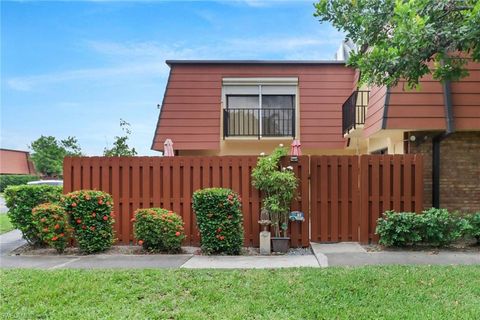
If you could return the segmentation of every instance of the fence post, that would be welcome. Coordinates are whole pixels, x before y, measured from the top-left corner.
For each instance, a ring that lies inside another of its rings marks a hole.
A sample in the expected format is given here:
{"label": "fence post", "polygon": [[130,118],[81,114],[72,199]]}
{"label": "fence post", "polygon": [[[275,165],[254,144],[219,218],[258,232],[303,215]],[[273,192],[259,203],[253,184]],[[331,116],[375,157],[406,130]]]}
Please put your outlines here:
{"label": "fence post", "polygon": [[367,155],[361,155],[359,158],[360,165],[359,176],[360,199],[359,200],[360,215],[359,228],[359,237],[360,243],[365,243],[365,244],[369,242],[369,175],[369,163],[370,157]]}

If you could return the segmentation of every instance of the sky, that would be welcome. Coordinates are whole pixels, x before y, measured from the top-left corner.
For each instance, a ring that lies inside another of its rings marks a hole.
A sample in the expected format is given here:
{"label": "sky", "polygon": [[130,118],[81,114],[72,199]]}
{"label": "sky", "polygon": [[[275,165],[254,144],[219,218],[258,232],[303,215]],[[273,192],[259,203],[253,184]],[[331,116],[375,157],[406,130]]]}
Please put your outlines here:
{"label": "sky", "polygon": [[30,143],[42,135],[51,135],[61,139],[75,135],[85,155],[102,155],[104,147],[111,147],[115,136],[123,134],[118,123],[123,119],[130,123],[132,132],[130,145],[135,147],[140,155],[160,155],[150,149],[159,112],[156,104],[161,104],[169,69],[165,63],[167,59],[291,59],[299,60],[331,59],[344,37],[327,24],[320,24],[314,16],[313,1],[226,0],[222,1],[137,1],[133,2],[102,0],[80,1],[1,1],[1,79],[0,147],[27,151]]}

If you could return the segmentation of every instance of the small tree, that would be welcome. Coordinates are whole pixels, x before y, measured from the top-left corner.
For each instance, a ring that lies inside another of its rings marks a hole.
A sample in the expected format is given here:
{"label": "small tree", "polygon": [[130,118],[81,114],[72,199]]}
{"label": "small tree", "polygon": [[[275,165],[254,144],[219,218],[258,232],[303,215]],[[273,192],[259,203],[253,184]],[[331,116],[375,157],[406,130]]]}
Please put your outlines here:
{"label": "small tree", "polygon": [[125,134],[124,136],[115,136],[115,140],[112,148],[104,147],[104,156],[110,156],[108,157],[119,156],[133,156],[137,155],[135,148],[130,148],[127,142],[128,142],[131,132],[129,123],[122,119],[120,119],[120,127]]}
{"label": "small tree", "polygon": [[252,172],[252,185],[264,193],[263,206],[269,213],[272,224],[274,236],[278,237],[282,236],[287,237],[288,221],[288,217],[290,210],[290,205],[298,185],[298,181],[291,167],[280,167],[280,161],[282,157],[287,155],[287,150],[283,147],[277,147],[270,156],[263,156],[258,159],[257,165]]}
{"label": "small tree", "polygon": [[468,75],[465,65],[469,59],[480,61],[480,0],[429,0],[425,1],[387,0],[320,0],[315,6],[316,11],[314,15],[322,21],[329,22],[356,44],[358,51],[351,54],[349,64],[361,71],[362,81],[371,84],[393,86],[397,84],[400,79],[404,79],[412,86],[416,85],[422,76],[432,73],[437,80],[456,80]]}
{"label": "small tree", "polygon": [[82,156],[81,149],[76,138],[69,136],[67,139],[59,140],[52,136],[42,136],[31,143],[30,148],[33,151],[31,157],[37,171],[44,176],[51,177],[61,175],[63,170],[63,159],[67,156]]}

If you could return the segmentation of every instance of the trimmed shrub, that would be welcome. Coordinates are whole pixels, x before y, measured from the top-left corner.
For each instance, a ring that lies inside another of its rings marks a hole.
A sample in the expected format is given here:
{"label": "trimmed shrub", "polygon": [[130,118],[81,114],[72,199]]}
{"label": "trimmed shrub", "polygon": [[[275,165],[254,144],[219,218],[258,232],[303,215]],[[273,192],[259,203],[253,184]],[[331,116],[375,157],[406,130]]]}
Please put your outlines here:
{"label": "trimmed shrub", "polygon": [[185,237],[184,230],[184,224],[182,218],[174,212],[161,208],[152,208],[148,209],[139,209],[135,212],[135,216],[132,220],[134,223],[134,234],[139,243],[145,250],[152,251],[159,251],[176,252],[180,251],[182,242]]}
{"label": "trimmed shrub", "polygon": [[33,222],[32,217],[32,209],[38,205],[49,202],[53,203],[59,201],[62,195],[62,187],[46,185],[23,185],[21,186],[10,186],[5,189],[5,195],[6,205],[9,209],[8,216],[14,227],[22,232],[24,238],[29,244],[34,245],[42,244],[43,242],[38,236],[38,232],[36,226]]}
{"label": "trimmed shrub", "polygon": [[215,253],[221,253],[235,255],[240,254],[243,243],[243,218],[240,199],[238,195],[230,189],[216,188],[209,188],[197,191],[193,195],[193,210],[195,211],[198,228],[201,236],[201,243],[202,251],[208,254]]}
{"label": "trimmed shrub", "polygon": [[63,207],[57,204],[45,203],[37,206],[32,210],[33,222],[38,231],[38,236],[41,240],[57,250],[58,252],[62,253],[69,242],[72,229],[70,227],[68,223],[68,217]]}
{"label": "trimmed shrub", "polygon": [[436,246],[445,246],[457,240],[469,232],[472,228],[468,220],[458,215],[449,213],[447,209],[440,209],[432,208],[424,211],[420,214],[405,212],[397,213],[393,211],[388,211],[383,214],[383,217],[377,220],[377,225],[376,232],[380,237],[379,243],[388,246],[403,246],[419,244],[419,243]]}
{"label": "trimmed shrub", "polygon": [[393,211],[386,211],[381,218],[377,219],[376,235],[377,233],[380,237],[379,243],[386,246],[402,246],[413,245],[421,241],[422,238],[420,232],[420,221],[416,213],[404,212],[397,213]]}
{"label": "trimmed shrub", "polygon": [[480,244],[480,212],[476,212],[467,216],[466,218],[469,224],[469,229],[467,232],[468,234],[476,239],[478,244]]}
{"label": "trimmed shrub", "polygon": [[114,220],[112,214],[113,203],[112,198],[109,194],[101,191],[89,190],[80,190],[65,195],[62,199],[63,204],[65,209],[69,215],[69,221],[74,230],[74,234],[75,238],[78,243],[80,250],[86,253],[93,253],[103,251],[111,247],[114,241],[114,235],[113,228]]}
{"label": "trimmed shrub", "polygon": [[449,213],[447,209],[442,209],[430,208],[417,217],[420,221],[422,241],[423,243],[440,246],[448,245],[461,237],[468,228],[469,224],[464,218]]}
{"label": "trimmed shrub", "polygon": [[34,175],[0,175],[0,192],[4,192],[4,191],[8,186],[12,186],[23,185],[31,181],[35,181],[39,180],[39,177]]}

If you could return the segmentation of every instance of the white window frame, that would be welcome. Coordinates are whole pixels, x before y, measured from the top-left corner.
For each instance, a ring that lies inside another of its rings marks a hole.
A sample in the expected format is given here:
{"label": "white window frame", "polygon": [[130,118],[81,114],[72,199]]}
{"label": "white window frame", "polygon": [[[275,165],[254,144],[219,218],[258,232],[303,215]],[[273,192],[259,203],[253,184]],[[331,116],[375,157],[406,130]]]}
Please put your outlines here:
{"label": "white window frame", "polygon": [[[277,87],[273,90],[278,89],[278,93],[276,92],[265,94],[291,95],[295,96],[294,103],[294,108],[296,116],[295,119],[295,126],[297,125],[298,117],[297,107],[298,103],[298,77],[285,77],[247,78],[230,78],[222,78],[222,106],[227,107],[227,102],[226,95],[254,95],[259,94],[259,119],[262,119],[263,115],[262,110],[262,103],[263,87]],[[235,91],[242,86],[258,87],[258,91],[255,93],[251,91],[247,92],[229,92],[228,87],[235,88]],[[259,123],[259,129],[260,131],[259,138],[266,138],[262,136],[263,130],[263,124],[261,120]],[[285,92],[280,88],[285,85]],[[296,132],[297,132],[296,128],[291,128]],[[231,138],[240,138],[238,137],[228,137]],[[282,139],[286,137],[278,137]]]}

